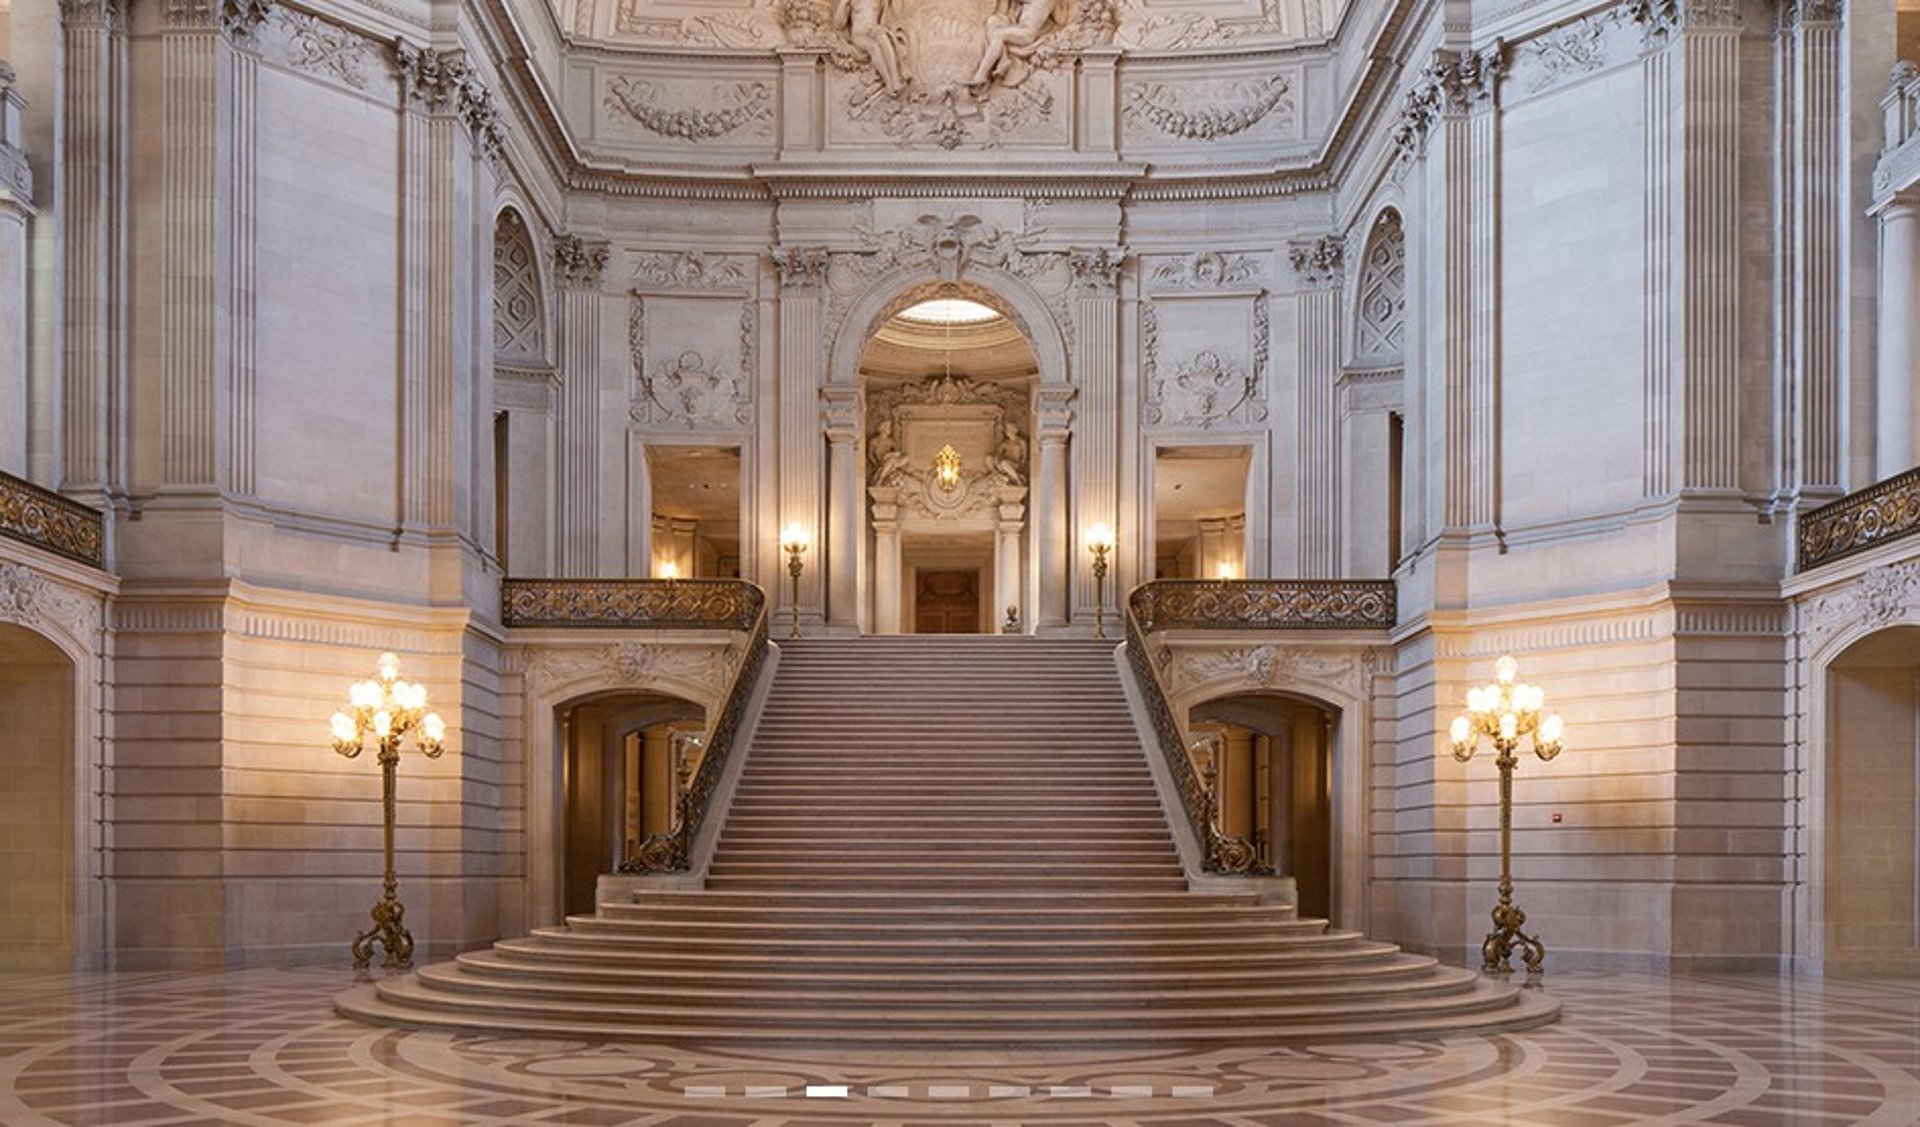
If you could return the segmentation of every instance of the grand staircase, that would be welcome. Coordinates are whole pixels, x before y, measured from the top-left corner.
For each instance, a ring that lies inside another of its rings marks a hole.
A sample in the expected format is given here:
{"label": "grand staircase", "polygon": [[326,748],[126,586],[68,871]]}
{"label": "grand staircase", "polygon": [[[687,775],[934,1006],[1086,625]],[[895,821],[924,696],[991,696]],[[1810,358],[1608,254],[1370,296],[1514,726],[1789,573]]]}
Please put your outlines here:
{"label": "grand staircase", "polygon": [[1016,638],[901,637],[789,642],[703,890],[647,891],[556,926],[342,996],[343,1013],[406,1026],[711,1042],[883,1042],[895,1045],[1127,1045],[1446,1033],[1520,1028],[1553,1019],[1558,1003],[1309,919],[1245,893],[1189,893],[1107,643]]}

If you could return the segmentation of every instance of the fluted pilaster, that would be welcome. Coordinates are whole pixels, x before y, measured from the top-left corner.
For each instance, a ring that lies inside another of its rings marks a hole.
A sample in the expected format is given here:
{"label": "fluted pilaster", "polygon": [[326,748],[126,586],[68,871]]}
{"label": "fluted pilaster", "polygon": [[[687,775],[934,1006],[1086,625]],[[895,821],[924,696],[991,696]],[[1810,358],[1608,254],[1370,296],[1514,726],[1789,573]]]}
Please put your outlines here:
{"label": "fluted pilaster", "polygon": [[1339,294],[1345,244],[1335,236],[1293,244],[1289,257],[1303,287],[1297,295],[1298,430],[1297,459],[1299,495],[1300,576],[1308,578],[1335,577],[1339,572],[1341,493],[1336,387],[1339,376]]}
{"label": "fluted pilaster", "polygon": [[611,247],[607,242],[562,235],[554,244],[555,276],[559,284],[559,393],[557,405],[559,519],[557,523],[557,574],[580,577],[598,575],[598,531],[602,521],[599,493],[599,424],[597,408],[600,366],[601,295],[599,288]]}
{"label": "fluted pilaster", "polygon": [[[1072,508],[1079,526],[1068,530],[1077,593],[1073,600],[1074,618],[1092,618],[1095,592],[1090,553],[1085,549],[1084,534],[1096,522],[1118,527],[1119,424],[1118,279],[1123,260],[1120,251],[1107,248],[1076,248],[1071,257],[1075,330],[1072,345],[1072,378],[1078,387],[1077,412],[1080,421],[1070,448]],[[1140,552],[1127,550],[1134,545],[1151,554],[1150,533],[1144,529],[1121,529],[1106,584],[1107,595],[1127,588],[1141,576]],[[1067,504],[1064,494],[1056,515],[1064,521]]]}

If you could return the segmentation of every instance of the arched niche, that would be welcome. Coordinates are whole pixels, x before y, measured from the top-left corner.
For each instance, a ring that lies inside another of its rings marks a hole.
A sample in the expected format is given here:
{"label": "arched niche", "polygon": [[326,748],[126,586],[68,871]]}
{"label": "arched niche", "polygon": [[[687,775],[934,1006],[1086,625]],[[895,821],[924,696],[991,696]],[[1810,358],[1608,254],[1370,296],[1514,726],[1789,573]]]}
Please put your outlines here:
{"label": "arched niche", "polygon": [[13,970],[62,971],[73,970],[82,944],[84,889],[80,884],[76,834],[78,727],[75,661],[52,640],[28,627],[0,622],[0,716],[6,717],[7,738],[0,742],[0,772],[8,780],[0,790],[0,825],[7,828],[0,845],[0,917],[0,961]]}

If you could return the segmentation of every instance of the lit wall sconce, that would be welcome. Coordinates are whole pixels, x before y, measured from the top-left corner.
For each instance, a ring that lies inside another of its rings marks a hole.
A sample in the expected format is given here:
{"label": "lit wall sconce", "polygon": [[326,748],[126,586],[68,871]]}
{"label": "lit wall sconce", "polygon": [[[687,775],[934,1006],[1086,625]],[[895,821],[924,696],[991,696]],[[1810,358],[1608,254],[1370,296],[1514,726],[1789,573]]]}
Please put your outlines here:
{"label": "lit wall sconce", "polygon": [[1499,771],[1499,817],[1501,865],[1497,904],[1492,911],[1494,929],[1483,940],[1483,972],[1490,974],[1510,974],[1513,949],[1520,949],[1530,980],[1542,973],[1544,944],[1522,930],[1527,916],[1513,902],[1510,866],[1512,779],[1522,738],[1531,738],[1533,750],[1542,761],[1550,761],[1562,751],[1563,722],[1557,714],[1543,714],[1545,696],[1542,688],[1517,681],[1518,662],[1510,656],[1502,656],[1495,664],[1496,682],[1467,691],[1467,712],[1454,718],[1449,732],[1454,758],[1463,764],[1473,757],[1479,737],[1488,736],[1497,752],[1496,765]]}
{"label": "lit wall sconce", "polygon": [[426,686],[400,679],[398,657],[389,651],[378,658],[379,679],[357,682],[349,688],[349,708],[331,716],[332,748],[345,758],[360,756],[369,733],[377,739],[377,761],[382,770],[384,866],[383,895],[370,912],[375,926],[355,937],[351,945],[354,969],[363,970],[369,966],[376,944],[387,951],[382,966],[393,971],[409,969],[414,941],[402,922],[405,909],[398,898],[394,859],[396,770],[403,738],[412,733],[419,751],[431,759],[444,754],[447,729],[440,715],[428,710]]}
{"label": "lit wall sconce", "polygon": [[933,463],[936,483],[943,492],[953,493],[960,485],[962,462],[959,454],[951,444],[947,444],[934,456]]}
{"label": "lit wall sconce", "polygon": [[799,522],[790,522],[782,533],[781,546],[788,556],[788,567],[792,588],[791,612],[792,616],[790,638],[800,638],[800,582],[803,570],[802,557],[810,543],[807,531]]}
{"label": "lit wall sconce", "polygon": [[656,569],[656,577],[665,580],[677,580],[680,576],[677,563],[671,560],[664,560],[659,563]]}
{"label": "lit wall sconce", "polygon": [[1096,523],[1089,530],[1086,537],[1087,546],[1093,555],[1093,573],[1096,584],[1096,598],[1095,639],[1104,639],[1103,615],[1104,609],[1104,582],[1108,569],[1108,556],[1114,546],[1114,533],[1106,523]]}
{"label": "lit wall sconce", "polygon": [[1216,567],[1216,579],[1230,581],[1238,578],[1236,568],[1232,563],[1222,562]]}

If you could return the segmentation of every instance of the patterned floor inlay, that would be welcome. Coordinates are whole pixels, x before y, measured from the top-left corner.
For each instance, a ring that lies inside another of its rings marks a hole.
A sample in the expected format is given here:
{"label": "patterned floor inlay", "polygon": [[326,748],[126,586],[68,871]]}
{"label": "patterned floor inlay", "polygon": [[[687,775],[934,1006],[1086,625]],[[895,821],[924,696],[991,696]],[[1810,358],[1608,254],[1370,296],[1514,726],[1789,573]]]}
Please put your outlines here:
{"label": "patterned floor inlay", "polygon": [[577,1124],[683,1127],[824,1127],[858,1123],[968,1125],[1274,1125],[1489,1124],[1611,1127],[1624,1124],[1833,1125],[1920,1123],[1920,981],[1820,982],[1764,978],[1554,974],[1548,985],[1567,1007],[1560,1023],[1530,1032],[1422,1042],[1021,1054],[716,1049],[409,1032],[360,1026],[334,1016],[329,999],[351,981],[342,970],[254,970],[218,973],[0,977],[0,1121],[7,1127],[59,1124],[326,1124],[476,1127]]}

